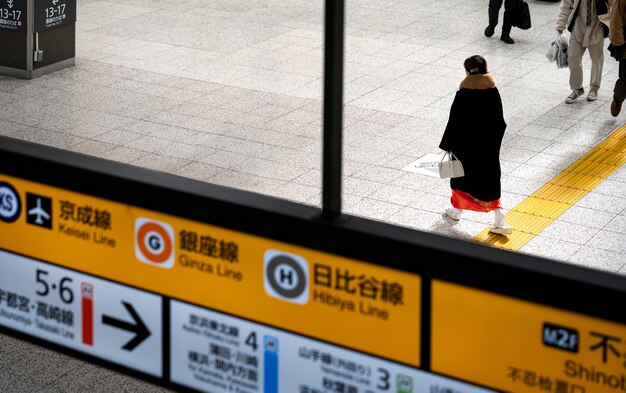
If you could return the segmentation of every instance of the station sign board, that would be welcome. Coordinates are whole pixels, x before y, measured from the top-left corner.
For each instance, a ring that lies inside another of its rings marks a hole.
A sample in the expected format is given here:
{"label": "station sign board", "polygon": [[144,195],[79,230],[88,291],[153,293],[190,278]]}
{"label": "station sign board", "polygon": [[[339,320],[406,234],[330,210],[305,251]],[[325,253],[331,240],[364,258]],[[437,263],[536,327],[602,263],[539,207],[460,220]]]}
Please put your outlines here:
{"label": "station sign board", "polygon": [[[420,308],[420,280],[419,276],[258,237],[51,187],[10,177],[2,177],[1,181],[15,191],[15,198],[24,201],[23,213],[7,226],[7,235],[0,238],[0,247],[25,255],[104,278],[261,322],[419,367]],[[377,339],[380,331],[394,331],[394,336],[384,341]],[[354,326],[359,326],[359,334],[354,334]],[[329,324],[328,319],[340,322]]]}
{"label": "station sign board", "polygon": [[34,32],[41,32],[53,28],[75,23],[76,21],[76,10],[77,4],[76,0],[34,0]]}
{"label": "station sign board", "polygon": [[[370,393],[381,392],[416,393],[421,391],[440,392],[486,393],[491,391],[436,375],[411,367],[288,332],[184,303],[172,301],[171,310],[172,335],[171,348],[171,380],[177,384],[209,392],[224,392],[237,391],[270,393],[291,392],[353,392]],[[381,331],[381,335],[389,336]],[[332,324],[332,320],[325,321]]]}
{"label": "station sign board", "polygon": [[455,284],[435,280],[433,284],[432,335],[432,371],[512,392],[531,392],[603,393],[626,391],[626,326],[612,322]]}
{"label": "station sign board", "polygon": [[27,0],[0,0],[0,29],[18,32],[25,32],[27,25]]}
{"label": "station sign board", "polygon": [[[31,154],[11,153],[21,145],[0,140],[0,331],[44,341],[165,386],[207,392],[455,393],[478,393],[494,391],[577,393],[624,391],[625,387],[626,315],[602,302],[626,302],[626,282],[624,278],[436,236],[365,221],[319,225],[314,218],[244,205],[235,190],[208,198],[177,178],[175,188],[149,179],[154,173],[127,174],[136,170],[118,163],[106,174],[107,162],[81,157],[81,165],[44,157],[50,149],[31,148]],[[517,262],[509,263],[489,259],[492,254]]]}
{"label": "station sign board", "polygon": [[[234,386],[260,392],[271,392],[324,389],[330,386],[345,386],[348,391],[376,392],[387,391],[413,392],[412,386],[461,387],[467,392],[483,392],[487,390],[420,371],[420,307],[421,281],[418,275],[205,224],[0,174],[2,236],[0,240],[0,325],[159,378],[167,368],[172,383],[203,391],[230,391]],[[169,343],[170,359],[163,359],[162,342]],[[163,324],[168,324],[170,335],[163,339]]]}
{"label": "station sign board", "polygon": [[162,301],[161,297],[136,289],[5,251],[0,252],[0,325],[148,374],[157,377],[162,376]]}

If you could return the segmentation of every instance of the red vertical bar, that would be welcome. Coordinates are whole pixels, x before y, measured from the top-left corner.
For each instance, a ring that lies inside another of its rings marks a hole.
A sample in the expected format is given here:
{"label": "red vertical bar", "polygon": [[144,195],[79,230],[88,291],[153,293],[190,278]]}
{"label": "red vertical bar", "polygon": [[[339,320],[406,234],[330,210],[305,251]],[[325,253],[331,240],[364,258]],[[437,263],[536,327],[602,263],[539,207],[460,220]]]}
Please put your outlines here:
{"label": "red vertical bar", "polygon": [[88,283],[82,282],[81,285],[82,311],[82,343],[93,347],[93,285]]}

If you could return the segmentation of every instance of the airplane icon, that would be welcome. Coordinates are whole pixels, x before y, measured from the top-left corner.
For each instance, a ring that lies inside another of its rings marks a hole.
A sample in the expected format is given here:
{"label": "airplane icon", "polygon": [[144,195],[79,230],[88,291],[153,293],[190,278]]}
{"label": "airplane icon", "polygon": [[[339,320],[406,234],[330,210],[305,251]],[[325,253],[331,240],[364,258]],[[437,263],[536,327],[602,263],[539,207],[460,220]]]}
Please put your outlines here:
{"label": "airplane icon", "polygon": [[45,224],[42,218],[42,217],[48,220],[50,219],[50,215],[41,207],[41,198],[37,198],[37,207],[33,208],[28,211],[28,215],[34,215],[36,216],[35,223],[41,225]]}

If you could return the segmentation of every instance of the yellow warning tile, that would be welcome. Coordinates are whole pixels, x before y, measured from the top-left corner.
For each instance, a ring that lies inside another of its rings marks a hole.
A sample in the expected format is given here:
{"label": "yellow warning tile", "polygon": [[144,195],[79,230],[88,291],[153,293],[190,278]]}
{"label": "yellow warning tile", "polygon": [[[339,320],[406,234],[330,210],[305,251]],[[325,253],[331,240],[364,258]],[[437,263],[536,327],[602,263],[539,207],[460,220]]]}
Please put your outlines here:
{"label": "yellow warning tile", "polygon": [[537,212],[536,214],[546,218],[552,218],[554,214],[563,209],[569,208],[569,204],[565,203],[553,201],[549,202],[543,204],[541,208]]}
{"label": "yellow warning tile", "polygon": [[587,174],[591,176],[601,177],[605,177],[602,175],[607,173],[607,171],[613,172],[615,169],[612,165],[608,165],[600,163],[596,163]]}
{"label": "yellow warning tile", "polygon": [[537,201],[538,203],[533,204],[533,206],[528,208],[527,211],[524,213],[531,215],[532,215],[536,214],[537,210],[539,210],[544,203],[545,205],[547,198],[545,199],[537,199]]}
{"label": "yellow warning tile", "polygon": [[609,164],[608,160],[609,161],[613,159],[615,155],[615,151],[609,150],[604,150],[597,158],[595,161],[605,164]]}
{"label": "yellow warning tile", "polygon": [[487,227],[481,234],[472,239],[476,242],[487,244],[494,247],[499,248],[504,248],[509,243],[510,239],[506,236],[490,233]]}
{"label": "yellow warning tile", "polygon": [[527,202],[532,199],[533,202],[536,198],[528,198],[522,202],[526,202],[524,206],[520,206],[523,204],[521,203],[519,204],[513,208],[508,212],[507,217],[512,217],[517,215],[518,214],[522,214],[526,213],[527,208],[529,204]]}
{"label": "yellow warning tile", "polygon": [[542,217],[533,215],[528,218],[518,225],[515,225],[515,229],[521,232],[534,233],[538,227],[540,227],[547,221],[549,221],[549,219]]}
{"label": "yellow warning tile", "polygon": [[567,184],[568,187],[571,187],[578,184],[584,179],[590,176],[588,175],[578,173],[574,173],[572,177],[570,179],[570,183]]}
{"label": "yellow warning tile", "polygon": [[507,215],[507,223],[515,228],[513,234],[506,236],[491,234],[488,227],[475,237],[474,241],[494,247],[516,252],[526,244],[578,201],[626,162],[626,125],[623,125],[611,135],[563,171],[509,211]]}
{"label": "yellow warning tile", "polygon": [[557,218],[570,208],[571,206],[570,204],[560,203],[555,203],[544,213],[544,217],[548,218],[549,219],[554,220]]}
{"label": "yellow warning tile", "polygon": [[473,241],[481,242],[485,242],[489,240],[490,238],[488,229],[485,229],[479,234],[473,238]]}
{"label": "yellow warning tile", "polygon": [[611,149],[614,147],[619,145],[622,141],[622,140],[623,139],[619,138],[608,137],[600,143],[597,147],[599,149]]}
{"label": "yellow warning tile", "polygon": [[612,169],[613,166],[604,164],[599,162],[595,162],[593,166],[589,167],[589,169],[585,174],[589,175],[590,176],[602,177],[602,175],[605,171],[607,168]]}
{"label": "yellow warning tile", "polygon": [[512,220],[518,219],[520,217],[525,217],[528,215],[524,212],[521,212],[515,208],[509,212],[509,213],[508,217]]}
{"label": "yellow warning tile", "polygon": [[527,221],[533,217],[533,215],[524,213],[525,214],[520,214],[519,216],[511,215],[507,217],[507,221],[509,225],[513,226],[515,228],[520,228],[524,226],[526,221]]}
{"label": "yellow warning tile", "polygon": [[547,184],[539,190],[534,194],[535,197],[544,200],[548,200],[553,193],[561,187],[563,187],[561,185]]}
{"label": "yellow warning tile", "polygon": [[595,161],[597,162],[593,162],[593,165],[589,166],[588,169],[584,174],[592,176],[597,176],[599,177],[598,173],[602,172],[602,171],[607,165],[601,162]]}
{"label": "yellow warning tile", "polygon": [[571,204],[572,201],[580,199],[579,194],[586,192],[575,188],[560,186],[562,187],[555,188],[554,191],[545,198],[549,201],[552,201]]}
{"label": "yellow warning tile", "polygon": [[577,174],[566,169],[566,170],[562,172],[554,178],[547,184],[543,186],[542,187],[542,188],[550,184],[556,185],[560,185],[567,184],[567,183],[571,178],[573,176],[577,175]]}
{"label": "yellow warning tile", "polygon": [[553,222],[553,220],[545,217],[536,217],[532,222],[531,227],[530,225],[526,232],[536,235],[538,234],[549,225]]}
{"label": "yellow warning tile", "polygon": [[547,183],[532,194],[531,196],[537,198],[545,198],[552,189],[557,185],[549,183]]}
{"label": "yellow warning tile", "polygon": [[605,179],[617,169],[617,167],[612,165],[605,165],[600,169],[602,170],[598,171],[597,175],[602,178]]}
{"label": "yellow warning tile", "polygon": [[575,188],[568,188],[566,192],[563,193],[557,201],[563,203],[571,205],[575,204],[578,200],[580,200],[583,196],[587,194],[587,191]]}
{"label": "yellow warning tile", "polygon": [[527,233],[520,233],[520,234],[511,239],[510,243],[508,244],[506,249],[515,252],[519,251],[522,247],[532,239],[535,235]]}
{"label": "yellow warning tile", "polygon": [[572,189],[566,186],[560,186],[554,188],[552,193],[550,193],[546,199],[550,201],[554,201],[561,202],[563,198],[567,198]]}
{"label": "yellow warning tile", "polygon": [[530,197],[529,197],[517,206],[511,210],[513,210],[521,213],[525,213],[532,209],[537,204],[542,203],[542,200],[538,198],[532,196]]}
{"label": "yellow warning tile", "polygon": [[623,127],[619,129],[613,133],[610,137],[613,138],[626,139],[626,127],[621,126]]}
{"label": "yellow warning tile", "polygon": [[604,149],[615,151],[623,151],[626,145],[626,140],[617,138],[608,138],[603,144],[598,146],[599,148]]}
{"label": "yellow warning tile", "polygon": [[576,173],[584,173],[587,169],[588,167],[593,165],[593,161],[588,160],[584,159],[581,159],[570,166],[567,170],[568,171]]}
{"label": "yellow warning tile", "polygon": [[622,152],[620,153],[614,154],[614,155],[611,159],[606,161],[606,164],[617,166],[621,166],[622,164],[626,162],[626,153]]}
{"label": "yellow warning tile", "polygon": [[582,190],[589,191],[599,184],[603,179],[602,178],[586,175],[580,180],[578,184],[578,188]]}
{"label": "yellow warning tile", "polygon": [[594,176],[595,174],[602,165],[603,164],[595,162],[593,161],[585,161],[585,165],[581,166],[579,171],[577,172],[579,173],[587,175]]}
{"label": "yellow warning tile", "polygon": [[586,161],[599,161],[604,153],[611,150],[607,150],[604,148],[599,148],[589,152],[589,155],[584,157],[583,160]]}

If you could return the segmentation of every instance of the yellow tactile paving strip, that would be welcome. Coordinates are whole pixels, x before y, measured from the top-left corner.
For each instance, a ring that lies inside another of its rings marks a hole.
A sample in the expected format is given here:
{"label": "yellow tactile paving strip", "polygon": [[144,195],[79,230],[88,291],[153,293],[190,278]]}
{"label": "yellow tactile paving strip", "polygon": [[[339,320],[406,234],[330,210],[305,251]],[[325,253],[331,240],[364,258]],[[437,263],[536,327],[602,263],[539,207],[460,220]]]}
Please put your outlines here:
{"label": "yellow tactile paving strip", "polygon": [[574,163],[507,213],[507,223],[515,229],[512,235],[506,236],[491,234],[488,227],[472,240],[514,252],[519,250],[535,236],[582,198],[590,191],[626,162],[626,125],[622,125],[616,131]]}

